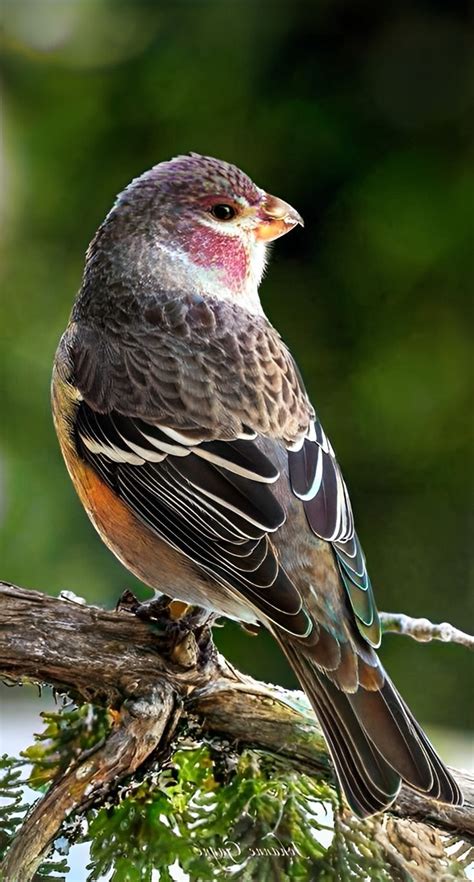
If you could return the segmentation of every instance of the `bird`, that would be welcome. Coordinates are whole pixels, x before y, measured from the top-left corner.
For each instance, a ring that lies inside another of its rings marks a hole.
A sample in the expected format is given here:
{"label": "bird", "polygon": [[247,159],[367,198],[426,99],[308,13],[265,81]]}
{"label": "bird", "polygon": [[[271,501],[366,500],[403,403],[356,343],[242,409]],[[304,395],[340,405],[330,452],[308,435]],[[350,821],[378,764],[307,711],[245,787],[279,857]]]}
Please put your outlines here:
{"label": "bird", "polygon": [[461,805],[461,791],[377,658],[381,628],[365,557],[355,529],[349,494],[332,446],[309,398],[294,357],[264,313],[259,294],[270,243],[304,222],[290,204],[266,192],[234,164],[192,152],[159,163],[132,181],[119,195],[88,247],[82,283],[55,357],[52,382],[53,418],[64,460],[81,502],[104,543],[134,575],[159,595],[233,619],[251,629],[266,628],[276,639],[312,705],[326,739],[339,785],[352,811],[361,818],[386,810],[395,800],[402,783],[443,803]]}

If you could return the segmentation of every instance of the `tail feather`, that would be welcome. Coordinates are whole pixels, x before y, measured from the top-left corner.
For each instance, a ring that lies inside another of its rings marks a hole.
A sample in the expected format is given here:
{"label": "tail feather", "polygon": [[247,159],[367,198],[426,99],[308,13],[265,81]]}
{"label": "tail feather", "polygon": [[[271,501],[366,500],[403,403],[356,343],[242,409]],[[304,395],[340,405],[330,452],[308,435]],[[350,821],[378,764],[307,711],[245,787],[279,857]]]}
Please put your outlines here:
{"label": "tail feather", "polygon": [[321,676],[318,690],[311,693],[311,699],[329,746],[341,785],[352,808],[358,815],[365,816],[381,811],[394,800],[400,788],[400,778],[374,748],[368,739],[360,737],[360,730],[343,693],[338,690],[334,697],[324,688],[329,684],[329,692],[338,688],[328,681],[324,682]]}
{"label": "tail feather", "polygon": [[410,785],[425,792],[430,792],[433,785],[433,774],[430,762],[426,752],[417,735],[411,714],[407,714],[393,686],[386,676],[382,689],[375,692],[360,689],[350,697],[351,707],[366,735],[370,738],[386,761],[398,772],[403,780]]}
{"label": "tail feather", "polygon": [[418,737],[423,745],[426,751],[430,761],[433,774],[433,785],[428,794],[433,798],[451,805],[462,805],[464,801],[463,795],[457,783],[440,758],[423,730],[416,720],[412,716],[409,709],[404,700],[397,691],[397,698],[404,708],[406,712],[411,718]]}
{"label": "tail feather", "polygon": [[340,784],[353,811],[360,817],[364,817],[384,809],[389,797],[383,793],[377,798],[374,786],[368,786],[365,778],[360,770],[359,765],[345,748],[345,734],[342,728],[334,727],[331,720],[328,716],[328,708],[324,702],[319,701],[315,703],[316,712],[327,741],[329,750],[335,765],[337,764],[337,774]]}
{"label": "tail feather", "polygon": [[362,687],[351,693],[343,692],[298,646],[280,638],[280,644],[311,702],[324,732],[341,786],[353,811],[362,817],[384,810],[394,801],[403,781],[413,788],[449,804],[462,804],[462,795],[458,786],[440,759],[423,731],[383,670],[383,685],[378,691],[368,691]]}

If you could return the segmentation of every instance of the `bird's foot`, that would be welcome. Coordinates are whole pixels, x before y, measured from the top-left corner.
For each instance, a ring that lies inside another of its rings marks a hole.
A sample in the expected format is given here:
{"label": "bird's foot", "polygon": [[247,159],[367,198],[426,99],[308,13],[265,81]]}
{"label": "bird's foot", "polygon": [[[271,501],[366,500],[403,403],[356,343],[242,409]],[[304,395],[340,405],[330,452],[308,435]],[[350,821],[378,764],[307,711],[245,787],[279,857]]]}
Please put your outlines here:
{"label": "bird's foot", "polygon": [[141,603],[130,590],[125,590],[119,600],[117,610],[130,612],[149,624],[160,639],[160,651],[182,667],[191,668],[199,664],[206,664],[215,651],[212,636],[212,625],[218,616],[211,612],[162,595],[149,601]]}

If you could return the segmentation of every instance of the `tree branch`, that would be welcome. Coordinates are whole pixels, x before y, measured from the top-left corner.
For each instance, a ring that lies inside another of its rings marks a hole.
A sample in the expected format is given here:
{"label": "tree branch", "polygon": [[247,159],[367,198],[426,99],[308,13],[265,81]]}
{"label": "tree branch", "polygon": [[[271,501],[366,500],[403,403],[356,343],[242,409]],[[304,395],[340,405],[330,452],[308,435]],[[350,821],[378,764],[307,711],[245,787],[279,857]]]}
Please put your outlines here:
{"label": "tree branch", "polygon": [[[260,683],[238,673],[217,653],[211,640],[210,623],[201,620],[195,630],[173,641],[122,607],[114,612],[0,583],[0,677],[21,681],[26,678],[68,690],[88,701],[118,710],[109,738],[91,754],[79,758],[52,786],[27,817],[3,864],[4,882],[29,882],[69,812],[82,810],[116,784],[120,778],[135,771],[153,752],[166,753],[180,716],[189,714],[198,719],[202,730],[229,735],[243,745],[254,745],[287,759],[298,771],[331,779],[331,767],[323,737],[304,695]],[[474,836],[474,775],[452,770],[466,798],[464,807],[447,807],[404,787],[391,813],[403,818],[424,821],[460,835]],[[398,619],[404,623],[397,630],[420,639],[419,622],[406,625],[407,616],[382,616],[391,628]],[[450,639],[460,642],[459,633],[454,628]],[[436,637],[439,629],[451,626],[431,626]]]}
{"label": "tree branch", "polygon": [[51,842],[56,838],[62,823],[71,812],[79,808],[83,809],[93,796],[105,795],[117,780],[134,772],[158,745],[172,717],[174,707],[173,690],[163,679],[150,694],[144,694],[142,698],[124,704],[120,717],[106,741],[96,750],[69,768],[36,804],[28,815],[6,858],[3,868],[5,882],[30,880],[47,855]]}

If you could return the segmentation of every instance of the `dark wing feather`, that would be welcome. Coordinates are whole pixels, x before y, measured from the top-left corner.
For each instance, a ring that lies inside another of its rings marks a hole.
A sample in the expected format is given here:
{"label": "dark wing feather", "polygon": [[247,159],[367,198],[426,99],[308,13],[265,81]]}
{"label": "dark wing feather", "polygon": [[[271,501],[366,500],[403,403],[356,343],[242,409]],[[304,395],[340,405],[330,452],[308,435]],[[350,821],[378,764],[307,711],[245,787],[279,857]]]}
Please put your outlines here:
{"label": "dark wing feather", "polygon": [[361,634],[375,647],[379,646],[381,636],[378,615],[372,589],[365,562],[365,558],[355,531],[352,510],[347,489],[332,448],[319,422],[316,418],[304,440],[289,450],[289,467],[291,486],[295,495],[302,500],[310,527],[317,536],[332,543],[342,580],[347,592]]}
{"label": "dark wing feather", "polygon": [[220,582],[227,585],[281,628],[295,636],[305,637],[313,627],[310,618],[303,609],[300,594],[279,564],[269,537],[284,521],[285,515],[271,488],[279,473],[252,440],[194,443],[174,430],[112,412],[108,414],[97,413],[82,401],[76,418],[76,438],[80,453],[98,472],[103,479],[150,529]]}

